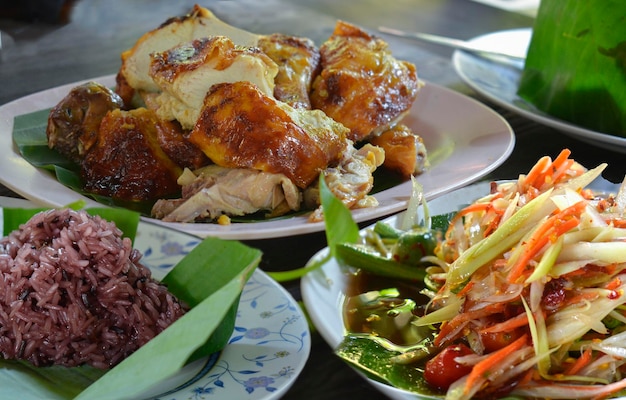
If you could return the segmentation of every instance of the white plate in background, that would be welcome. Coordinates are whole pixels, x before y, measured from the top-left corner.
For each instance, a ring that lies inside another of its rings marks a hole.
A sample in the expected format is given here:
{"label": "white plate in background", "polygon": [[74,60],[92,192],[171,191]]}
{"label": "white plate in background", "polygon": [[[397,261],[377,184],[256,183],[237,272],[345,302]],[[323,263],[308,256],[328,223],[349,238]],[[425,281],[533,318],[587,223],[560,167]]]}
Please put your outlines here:
{"label": "white plate in background", "polygon": [[[523,61],[511,61],[504,63],[458,50],[453,53],[452,59],[454,68],[461,78],[473,89],[487,99],[500,106],[541,124],[548,126],[580,140],[603,148],[626,153],[626,138],[591,130],[551,116],[540,110],[517,95],[521,77],[524,66]],[[532,35],[532,30],[528,28],[495,32],[477,37],[468,41],[476,44],[487,45],[495,50],[504,49],[528,49]]]}

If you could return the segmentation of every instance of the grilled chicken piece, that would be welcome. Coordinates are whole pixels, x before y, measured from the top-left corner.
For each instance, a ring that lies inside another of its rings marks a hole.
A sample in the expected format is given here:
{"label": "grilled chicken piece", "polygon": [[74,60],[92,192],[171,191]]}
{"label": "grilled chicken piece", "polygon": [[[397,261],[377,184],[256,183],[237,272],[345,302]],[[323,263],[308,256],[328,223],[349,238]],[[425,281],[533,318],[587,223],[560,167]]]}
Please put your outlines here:
{"label": "grilled chicken piece", "polygon": [[292,210],[296,211],[300,208],[301,200],[301,193],[291,180],[281,174],[273,174],[250,169],[225,168],[215,165],[210,165],[194,172],[187,169],[181,176],[178,181],[182,187],[183,195],[181,199],[156,201],[151,214],[156,218],[172,222],[189,222],[218,219],[221,215],[234,216],[240,216],[254,213],[260,211],[267,211],[271,217],[282,215]]}
{"label": "grilled chicken piece", "polygon": [[314,81],[310,97],[313,108],[322,110],[329,116],[351,129],[349,138],[357,142],[363,140],[371,134],[377,134],[392,126],[404,116],[416,98],[420,87],[415,66],[408,62],[396,60],[389,51],[387,43],[346,22],[339,21],[331,37],[320,46],[322,69]]}
{"label": "grilled chicken piece", "polygon": [[[383,149],[368,143],[358,149],[350,144],[343,158],[338,166],[324,171],[324,179],[330,191],[350,209],[370,207],[378,205],[377,199],[369,194],[373,186],[373,173],[384,161],[386,156]],[[319,189],[317,185],[313,185],[305,190],[304,197],[305,206],[311,209],[318,207],[309,217],[309,221],[319,221],[323,219],[319,196]]]}
{"label": "grilled chicken piece", "polygon": [[385,153],[385,158],[384,167],[394,171],[404,178],[410,178],[411,175],[417,175],[422,173],[429,167],[426,148],[421,137],[413,133],[411,129],[403,124],[399,124],[375,137],[371,138],[369,142],[384,149]]}
{"label": "grilled chicken piece", "polygon": [[[157,28],[143,35],[133,47],[122,53],[122,64],[116,78],[116,90],[127,104],[143,104],[148,93],[158,93],[161,89],[150,75],[151,54],[160,53],[193,40],[209,38],[215,36],[226,36],[239,47],[258,47],[281,67],[276,79],[275,96],[296,108],[300,107],[311,108],[308,96],[313,78],[319,71],[319,51],[311,39],[288,36],[281,34],[259,35],[234,27],[220,20],[208,9],[195,5],[187,15],[170,19]],[[240,80],[248,80],[244,75]],[[140,101],[136,100],[139,94]]]}
{"label": "grilled chicken piece", "polygon": [[316,179],[321,171],[339,161],[345,148],[347,129],[318,110],[309,110],[295,109],[264,94],[255,86],[248,82],[242,82],[216,84],[210,90],[206,97],[199,120],[189,135],[189,140],[201,149],[215,164],[230,168],[251,168],[266,172],[284,174],[300,188],[306,188]]}
{"label": "grilled chicken piece", "polygon": [[192,129],[198,118],[205,97],[210,87],[217,83],[246,80],[252,83],[268,96],[272,96],[274,91],[274,78],[278,72],[278,67],[268,56],[257,48],[237,46],[226,36],[213,36],[208,38],[197,39],[180,45],[159,53],[153,53],[149,74],[162,91],[154,100],[157,107],[157,116],[167,120],[178,120],[185,129]]}
{"label": "grilled chicken piece", "polygon": [[93,145],[97,137],[97,133],[102,119],[106,113],[112,110],[122,108],[124,104],[121,98],[108,88],[95,82],[89,82],[73,88],[49,113],[46,133],[49,147],[54,149],[74,162],[80,163],[84,156]]}
{"label": "grilled chicken piece", "polygon": [[158,144],[165,154],[178,166],[182,168],[189,168],[193,170],[200,168],[209,164],[211,162],[205,154],[188,140],[188,132],[183,130],[178,123],[162,121],[157,126],[157,138]]}
{"label": "grilled chicken piece", "polygon": [[160,27],[144,34],[135,44],[132,48],[122,53],[122,64],[119,73],[118,81],[127,84],[135,90],[153,92],[159,91],[159,88],[149,75],[151,59],[150,54],[157,52],[162,52],[178,45],[189,42],[195,39],[219,35],[228,37],[238,45],[249,47],[255,46],[259,36],[237,28],[225,23],[217,18],[212,12],[205,8],[195,5],[191,11],[185,16],[172,18],[163,23]]}
{"label": "grilled chicken piece", "polygon": [[153,112],[144,108],[127,111],[113,110],[106,114],[101,123],[96,143],[84,157],[81,167],[81,175],[85,182],[85,191],[106,196],[119,200],[131,201],[154,200],[175,195],[181,192],[176,180],[182,171],[165,153],[158,144],[159,130],[178,129],[171,123],[159,120]]}
{"label": "grilled chicken piece", "polygon": [[275,78],[274,95],[276,99],[286,103],[295,108],[311,109],[309,95],[314,77],[319,73],[320,63],[320,52],[311,39],[278,34],[259,37],[258,47],[278,65],[278,73]]}

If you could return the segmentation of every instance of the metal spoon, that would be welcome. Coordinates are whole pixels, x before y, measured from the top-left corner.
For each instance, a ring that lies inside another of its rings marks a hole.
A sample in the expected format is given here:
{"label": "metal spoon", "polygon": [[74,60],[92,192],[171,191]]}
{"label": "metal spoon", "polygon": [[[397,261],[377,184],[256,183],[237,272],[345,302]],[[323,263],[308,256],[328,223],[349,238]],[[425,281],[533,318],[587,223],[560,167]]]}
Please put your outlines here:
{"label": "metal spoon", "polygon": [[504,49],[500,49],[496,50],[473,43],[465,41],[431,34],[416,32],[409,32],[383,26],[379,26],[378,31],[395,36],[420,40],[426,42],[438,44],[474,53],[485,55],[491,55],[505,57],[517,60],[525,60],[526,54],[512,51],[508,51]]}

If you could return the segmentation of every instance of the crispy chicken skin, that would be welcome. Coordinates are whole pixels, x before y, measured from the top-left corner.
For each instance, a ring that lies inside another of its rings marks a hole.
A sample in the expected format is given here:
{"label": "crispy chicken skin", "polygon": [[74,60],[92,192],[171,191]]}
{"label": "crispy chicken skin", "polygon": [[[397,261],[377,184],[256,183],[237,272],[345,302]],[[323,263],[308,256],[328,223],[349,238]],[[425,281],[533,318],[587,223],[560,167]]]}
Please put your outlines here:
{"label": "crispy chicken skin", "polygon": [[144,108],[139,108],[128,111],[114,110],[106,114],[101,123],[96,143],[85,156],[81,165],[81,174],[85,182],[85,190],[92,193],[108,196],[115,199],[129,201],[154,200],[179,193],[180,189],[176,181],[182,170],[165,153],[158,144],[159,130],[174,129],[169,122],[159,120],[152,111]]}
{"label": "crispy chicken skin", "polygon": [[167,156],[178,166],[182,168],[198,169],[210,163],[210,161],[205,154],[188,140],[188,132],[183,130],[178,123],[174,122],[161,121],[156,127],[157,131],[157,140],[160,147]]}
{"label": "crispy chicken skin", "polygon": [[210,36],[212,37],[198,39],[179,45],[165,51],[152,54],[149,74],[162,92],[154,98],[157,115],[166,120],[178,120],[185,129],[192,129],[198,118],[205,97],[210,87],[217,83],[246,80],[251,82],[267,95],[272,95],[274,91],[274,78],[279,70],[272,59],[255,47],[236,46],[231,39],[224,36]]}
{"label": "crispy chicken skin", "polygon": [[107,87],[95,82],[89,82],[73,88],[57,105],[53,107],[49,114],[46,132],[49,147],[54,149],[72,161],[79,163],[94,144],[102,118],[111,110],[122,108],[124,104],[121,98]]}
{"label": "crispy chicken skin", "polygon": [[189,140],[196,145],[217,165],[232,168],[251,168],[270,173],[282,173],[294,182],[300,189],[309,186],[318,176],[320,172],[340,159],[345,148],[347,129],[319,111],[294,109],[264,94],[250,82],[242,82],[215,84],[206,96],[200,118],[190,134]]}
{"label": "crispy chicken skin", "polygon": [[274,96],[277,100],[285,102],[294,108],[311,109],[309,95],[314,77],[319,73],[320,63],[320,57],[319,50],[311,39],[295,37],[277,33],[259,37],[258,47],[278,65],[278,73],[275,78]]}
{"label": "crispy chicken skin", "polygon": [[370,139],[370,143],[384,149],[385,153],[385,161],[383,165],[386,168],[396,172],[403,178],[408,179],[412,175],[417,175],[423,173],[428,167],[425,146],[421,137],[413,133],[409,127],[403,124],[397,124],[392,128]]}
{"label": "crispy chicken skin", "polygon": [[379,133],[391,126],[405,115],[416,98],[420,87],[415,66],[408,62],[396,60],[391,54],[386,42],[379,38],[370,35],[359,28],[339,20],[331,37],[320,46],[322,69],[320,74],[315,79],[310,97],[313,108],[322,110],[329,116],[350,129],[349,138],[356,142],[364,139],[371,134]]}

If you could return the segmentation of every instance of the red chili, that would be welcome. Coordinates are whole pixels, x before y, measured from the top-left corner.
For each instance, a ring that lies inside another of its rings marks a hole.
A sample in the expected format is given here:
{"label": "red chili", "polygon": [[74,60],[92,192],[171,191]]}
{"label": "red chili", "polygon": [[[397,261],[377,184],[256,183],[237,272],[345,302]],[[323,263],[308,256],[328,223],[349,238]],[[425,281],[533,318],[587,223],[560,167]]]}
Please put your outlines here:
{"label": "red chili", "polygon": [[426,363],[424,373],[424,378],[429,385],[440,390],[447,390],[452,383],[462,377],[470,373],[471,366],[462,365],[457,362],[455,358],[475,353],[469,347],[463,344],[455,344],[445,348],[438,354]]}

